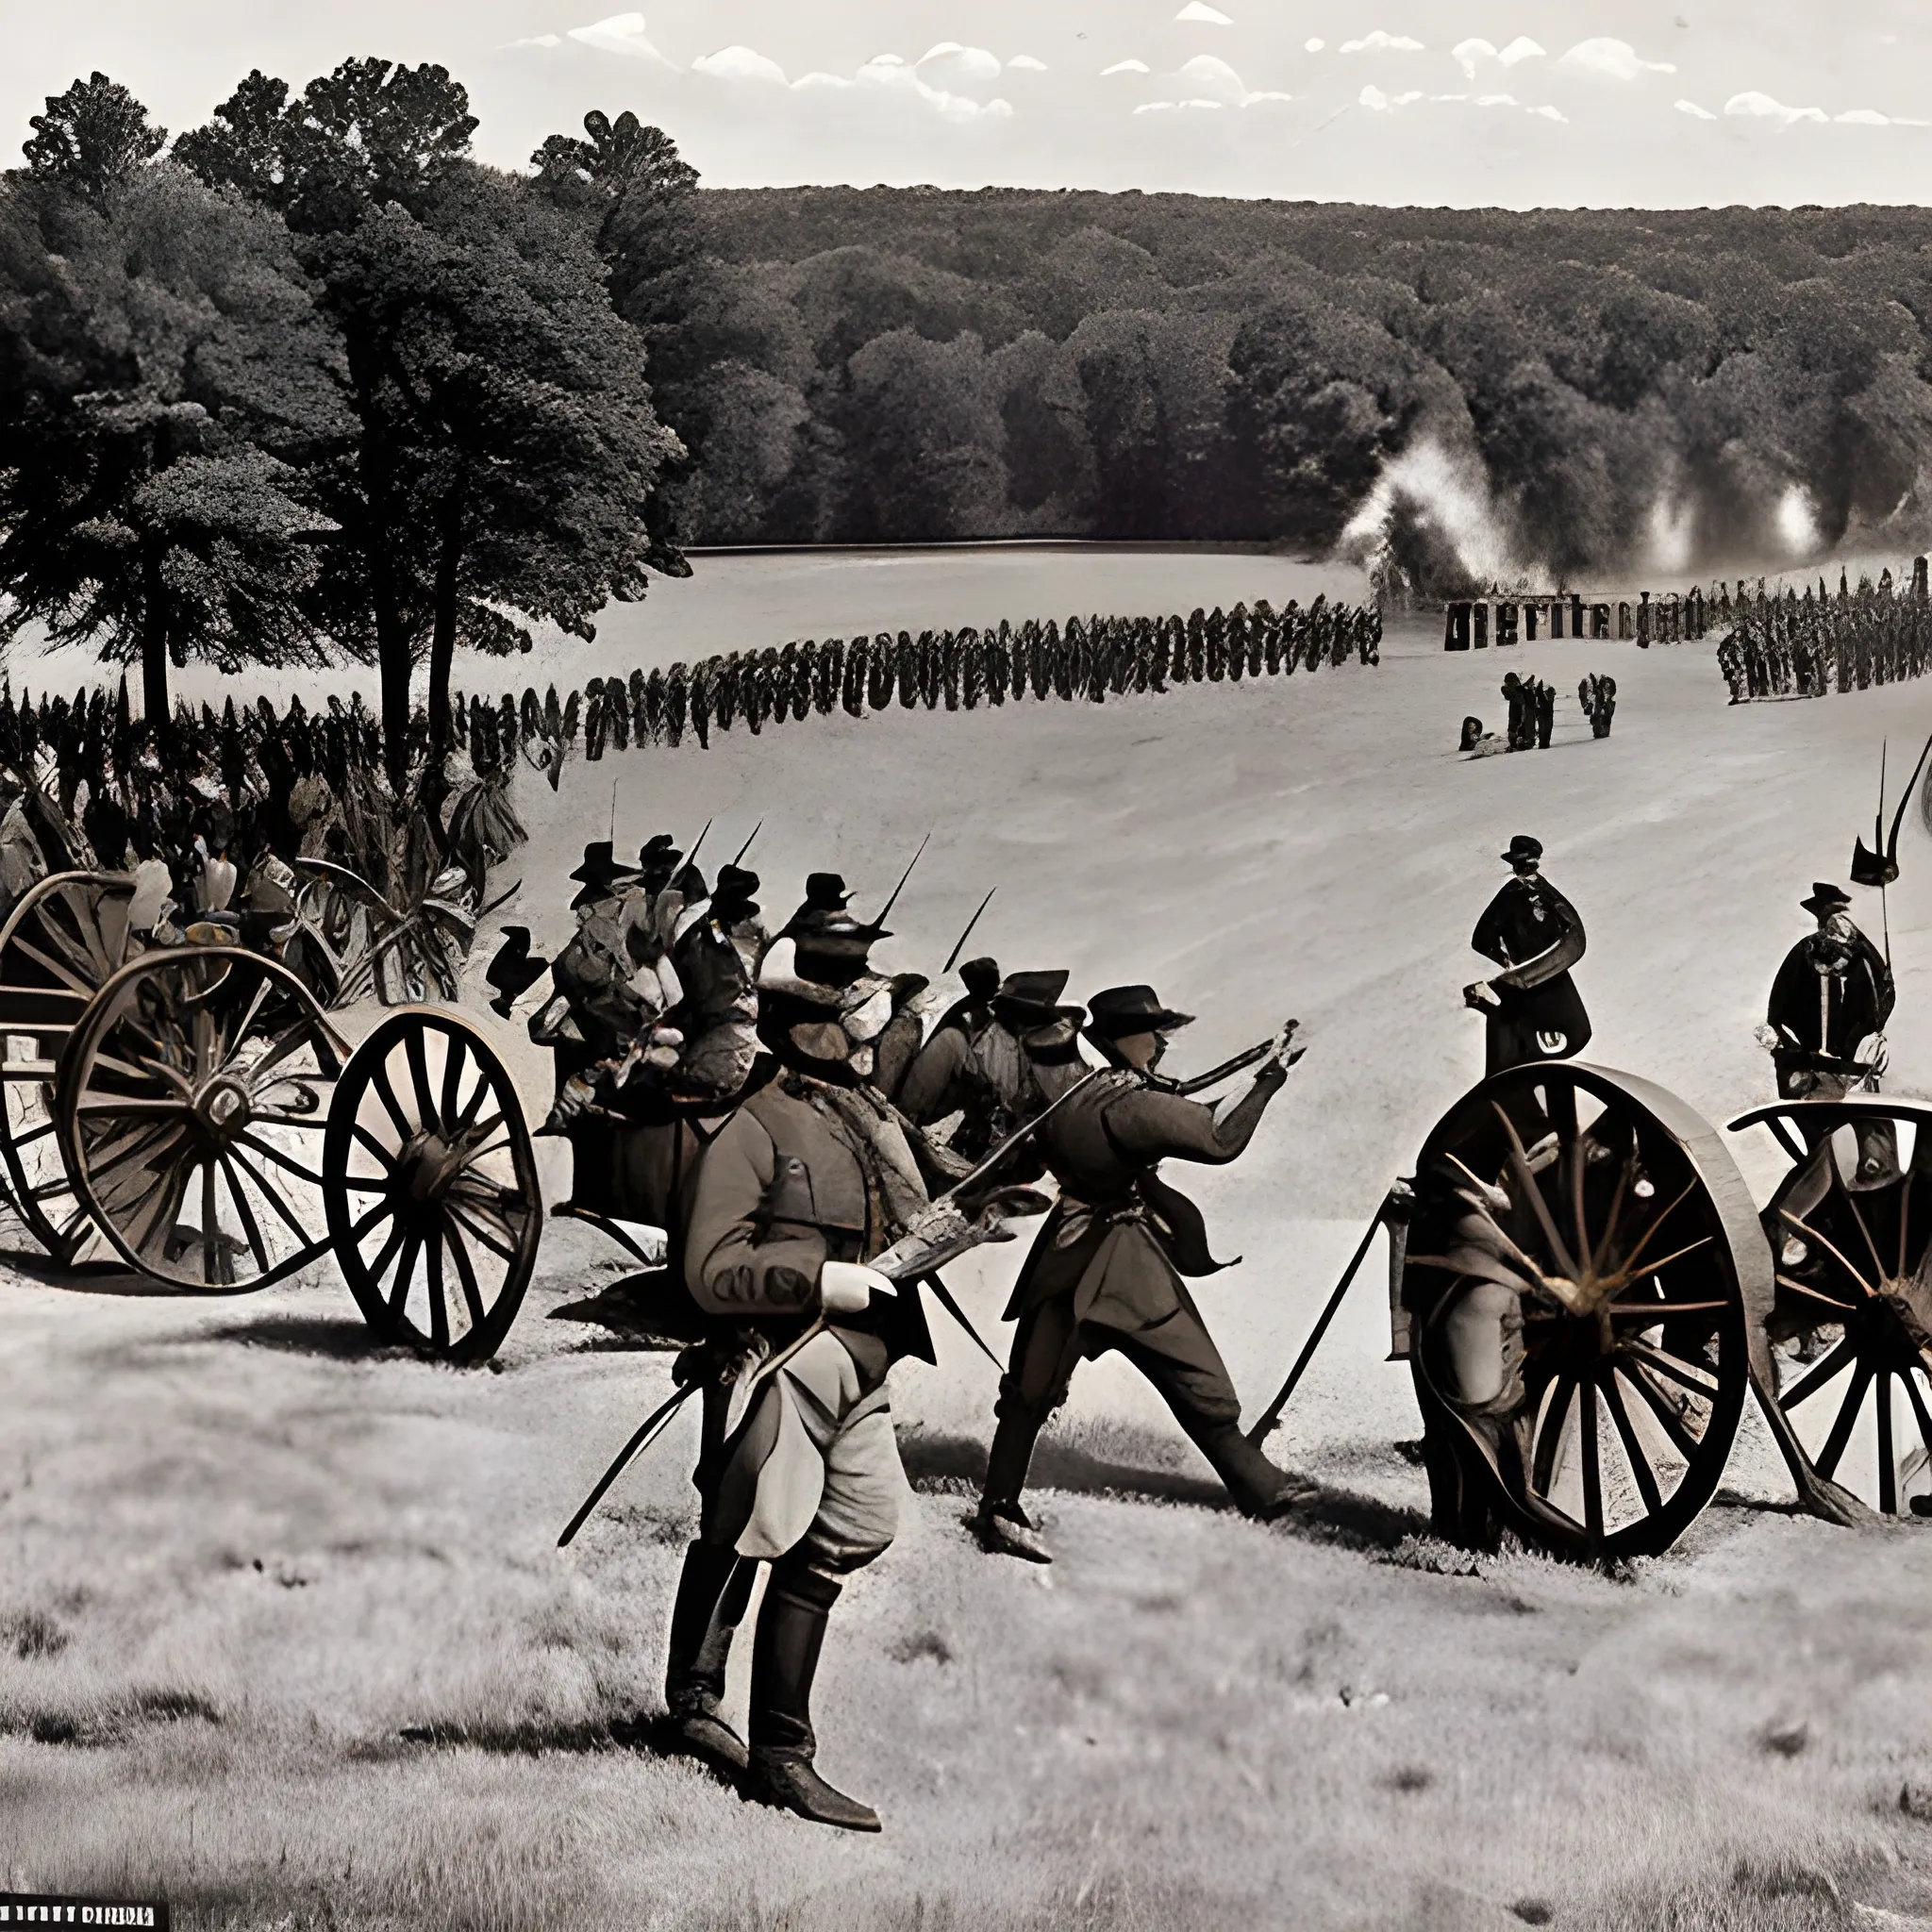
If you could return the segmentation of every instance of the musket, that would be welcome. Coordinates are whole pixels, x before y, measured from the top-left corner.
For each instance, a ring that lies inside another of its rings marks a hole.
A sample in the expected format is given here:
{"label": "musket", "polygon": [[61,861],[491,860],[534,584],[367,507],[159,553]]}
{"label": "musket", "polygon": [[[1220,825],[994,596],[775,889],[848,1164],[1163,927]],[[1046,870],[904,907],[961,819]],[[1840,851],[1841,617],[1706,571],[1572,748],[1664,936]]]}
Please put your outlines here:
{"label": "musket", "polygon": [[929,831],[923,840],[891,895],[873,924],[881,928],[932,836]]}
{"label": "musket", "polygon": [[701,830],[697,840],[685,856],[683,864],[687,866],[693,864],[698,851],[701,847],[714,822],[712,818],[708,818],[705,825]]}
{"label": "musket", "polygon": [[[1279,1044],[1284,1046],[1300,1023],[1290,1021],[1274,1038],[1244,1050],[1208,1072],[1183,1079],[1174,1079],[1156,1074],[1145,1076],[1158,1091],[1181,1096],[1189,1096],[1211,1087],[1262,1059]],[[1292,1058],[1300,1058],[1301,1048]]]}
{"label": "musket", "polygon": [[732,862],[735,865],[741,862],[761,829],[762,820],[761,818],[755,826],[753,831],[736,854]]}
{"label": "musket", "polygon": [[996,885],[985,895],[948,956],[941,970],[945,974],[952,970],[971,934],[997,889]]}

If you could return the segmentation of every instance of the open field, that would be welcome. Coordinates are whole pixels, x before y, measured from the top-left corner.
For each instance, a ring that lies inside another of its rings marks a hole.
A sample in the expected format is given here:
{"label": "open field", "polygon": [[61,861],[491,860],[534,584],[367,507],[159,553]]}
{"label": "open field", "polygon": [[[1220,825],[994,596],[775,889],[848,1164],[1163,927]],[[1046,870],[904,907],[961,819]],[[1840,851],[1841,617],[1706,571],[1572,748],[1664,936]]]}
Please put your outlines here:
{"label": "open field", "polygon": [[[993,1372],[939,1316],[941,1364],[894,1372],[911,1498],[900,1544],[853,1586],[833,1624],[819,1697],[826,1774],[885,1811],[884,1838],[857,1841],[769,1814],[641,1746],[630,1720],[654,1710],[670,1584],[690,1524],[689,1436],[673,1433],[566,1556],[555,1533],[667,1375],[666,1360],[557,1313],[622,1272],[595,1239],[558,1224],[496,1370],[456,1373],[372,1353],[332,1272],[242,1302],[169,1302],[114,1275],[60,1283],[22,1257],[0,1283],[0,1876],[17,1886],[167,1891],[194,1925],[1114,1928],[1814,1927],[1932,1923],[1932,1538],[1909,1525],[1852,1535],[1791,1518],[1757,1433],[1741,1441],[1723,1498],[1675,1553],[1612,1579],[1517,1557],[1470,1564],[1421,1539],[1424,1483],[1392,1445],[1415,1429],[1405,1370],[1386,1363],[1379,1267],[1373,1261],[1274,1446],[1324,1487],[1307,1519],[1272,1530],[1241,1524],[1130,1374],[1089,1368],[1040,1457],[1057,1566],[1046,1572],[980,1557],[958,1524],[990,1429]],[[1578,981],[1597,1026],[1591,1058],[1657,1078],[1719,1122],[1771,1092],[1752,1027],[1811,879],[1842,877],[1854,833],[1869,830],[1880,739],[1908,759],[1932,725],[1932,688],[1729,709],[1707,647],[1562,643],[1446,658],[1424,625],[1392,635],[1382,666],[1091,705],[828,720],[568,768],[559,793],[526,784],[518,919],[553,944],[569,930],[563,874],[614,810],[621,846],[717,815],[716,857],[765,820],[753,858],[781,919],[808,866],[837,866],[874,907],[928,826],[934,841],[894,912],[889,963],[932,973],[985,889],[1000,887],[976,939],[1009,967],[1067,965],[1074,993],[1144,977],[1200,1018],[1176,1063],[1208,1066],[1296,1012],[1313,1044],[1246,1158],[1195,1186],[1222,1251],[1248,1257],[1200,1296],[1251,1407],[1266,1400],[1385,1185],[1481,1065],[1466,941],[1510,832],[1534,831],[1591,933]],[[1901,984],[1890,1088],[1932,1093],[1932,863],[1910,823],[1890,917]],[[1551,753],[1462,763],[1450,748],[1465,710],[1496,724],[1504,663],[1537,669],[1564,692]],[[1012,1250],[958,1272],[962,1300],[994,1340]],[[1616,735],[1592,742],[1573,696],[1585,669],[1618,677]],[[1760,1199],[1779,1169],[1760,1133],[1735,1147]],[[541,1112],[544,1068],[522,1046],[527,1101]]]}

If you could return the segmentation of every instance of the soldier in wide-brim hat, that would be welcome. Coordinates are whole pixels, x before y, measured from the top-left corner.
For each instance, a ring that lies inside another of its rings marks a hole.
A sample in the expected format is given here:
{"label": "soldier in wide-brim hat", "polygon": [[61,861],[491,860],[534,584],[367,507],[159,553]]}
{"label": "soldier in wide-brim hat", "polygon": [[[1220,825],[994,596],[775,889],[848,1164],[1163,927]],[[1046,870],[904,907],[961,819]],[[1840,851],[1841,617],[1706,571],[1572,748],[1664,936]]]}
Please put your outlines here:
{"label": "soldier in wide-brim hat", "polygon": [[1086,1036],[1110,1069],[1073,1091],[1087,1071],[1074,1054],[1045,1057],[1038,1074],[1049,1099],[1066,1096],[1037,1130],[1036,1146],[1061,1191],[1033,1244],[1004,1316],[1019,1324],[1001,1388],[982,1500],[970,1521],[984,1548],[1043,1562],[1052,1558],[1020,1503],[1037,1435],[1065,1397],[1078,1361],[1109,1351],[1122,1355],[1149,1380],[1246,1514],[1273,1519],[1310,1493],[1309,1487],[1274,1465],[1241,1433],[1239,1396],[1183,1277],[1217,1272],[1199,1211],[1156,1172],[1169,1158],[1224,1164],[1243,1151],[1293,1059],[1286,1029],[1241,1098],[1223,1113],[1160,1088],[1151,1079],[1172,1032],[1191,1023],[1144,984],[1108,988],[1089,999]]}

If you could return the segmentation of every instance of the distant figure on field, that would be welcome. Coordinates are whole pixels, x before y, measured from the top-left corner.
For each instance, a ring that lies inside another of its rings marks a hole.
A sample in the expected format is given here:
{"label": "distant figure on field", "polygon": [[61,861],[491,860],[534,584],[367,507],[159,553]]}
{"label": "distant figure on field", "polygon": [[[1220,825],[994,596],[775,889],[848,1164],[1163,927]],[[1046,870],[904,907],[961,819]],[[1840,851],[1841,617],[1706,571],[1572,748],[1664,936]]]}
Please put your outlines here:
{"label": "distant figure on field", "polygon": [[1505,675],[1500,690],[1507,707],[1507,737],[1508,751],[1532,748],[1534,741],[1534,711],[1531,687],[1514,671]]}
{"label": "distant figure on field", "polygon": [[1506,739],[1497,734],[1484,732],[1480,719],[1471,714],[1462,721],[1459,751],[1471,757],[1483,758],[1508,751],[1510,747]]}
{"label": "distant figure on field", "polygon": [[1593,738],[1607,738],[1610,732],[1616,699],[1615,679],[1606,675],[1589,674],[1581,681],[1578,691],[1579,703],[1591,723]]}
{"label": "distant figure on field", "polygon": [[1573,1058],[1590,1041],[1591,1026],[1569,971],[1585,955],[1586,936],[1581,919],[1571,903],[1541,874],[1541,843],[1533,837],[1518,834],[1502,856],[1513,874],[1486,908],[1472,935],[1472,948],[1506,970],[1464,989],[1465,1003],[1486,1016],[1486,1075],[1532,1060]]}
{"label": "distant figure on field", "polygon": [[1535,738],[1538,748],[1549,748],[1554,724],[1556,694],[1554,686],[1543,680],[1533,680],[1533,705]]}

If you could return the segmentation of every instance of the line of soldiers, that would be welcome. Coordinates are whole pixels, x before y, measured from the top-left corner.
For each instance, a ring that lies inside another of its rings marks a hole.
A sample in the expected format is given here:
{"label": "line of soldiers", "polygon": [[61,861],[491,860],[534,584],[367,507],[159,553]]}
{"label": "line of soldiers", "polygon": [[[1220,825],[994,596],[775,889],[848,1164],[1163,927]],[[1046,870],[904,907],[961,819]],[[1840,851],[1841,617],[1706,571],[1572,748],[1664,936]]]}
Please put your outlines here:
{"label": "line of soldiers", "polygon": [[[1007,1234],[1005,1216],[1048,1207],[1024,1184],[1050,1175],[1058,1189],[1006,1310],[1019,1325],[1001,1387],[983,1496],[968,1521],[985,1549],[1042,1562],[1051,1557],[1022,1502],[1034,1442],[1083,1359],[1115,1350],[1146,1374],[1247,1514],[1269,1520],[1311,1492],[1245,1441],[1232,1382],[1185,1283],[1216,1268],[1200,1214],[1158,1171],[1167,1159],[1224,1163],[1241,1153],[1301,1050],[1290,1028],[1232,1064],[1255,1069],[1246,1094],[1217,1113],[1158,1071],[1170,1038],[1190,1021],[1144,985],[1112,987],[1068,1005],[1064,971],[1005,973],[988,957],[961,967],[964,993],[926,1030],[926,979],[874,965],[885,917],[861,921],[837,874],[811,874],[797,909],[771,935],[759,918],[758,876],[733,860],[711,883],[660,833],[625,867],[597,842],[577,870],[579,924],[530,1026],[557,1053],[558,1103],[550,1126],[571,1136],[575,1164],[572,1211],[665,1229],[664,1322],[689,1318],[675,1375],[702,1391],[699,1532],[687,1550],[671,1620],[666,1682],[670,1742],[740,1779],[761,1799],[845,1829],[877,1829],[877,1815],[819,1776],[810,1700],[821,1645],[845,1579],[890,1545],[902,1485],[885,1381],[894,1359],[934,1359],[920,1285],[955,1309],[936,1258]],[[771,1570],[753,1643],[750,1727],[741,1740],[721,1714],[726,1662],[760,1563]]]}
{"label": "line of soldiers", "polygon": [[855,718],[897,708],[956,710],[1026,699],[1103,702],[1108,695],[1164,691],[1174,685],[1256,679],[1346,662],[1378,663],[1383,623],[1379,608],[1329,604],[1324,594],[1304,609],[1293,599],[1278,613],[1266,599],[1187,615],[1070,617],[1063,629],[1053,620],[975,628],[808,641],[595,680],[559,699],[554,685],[542,698],[458,701],[471,722],[473,755],[480,766],[494,745],[519,739],[535,762],[538,746],[552,745],[558,758],[581,736],[587,758],[650,742],[676,746],[688,733],[708,747],[712,730],[730,730],[741,720],[750,731],[841,709]]}
{"label": "line of soldiers", "polygon": [[1500,690],[1507,708],[1507,737],[1509,751],[1549,747],[1554,725],[1556,695],[1555,687],[1532,674],[1526,676],[1512,671],[1505,675]]}
{"label": "line of soldiers", "polygon": [[1747,600],[1740,582],[1732,627],[1717,647],[1718,661],[1735,703],[1788,696],[1813,697],[1919,677],[1932,666],[1932,608],[1924,591],[1924,559],[1919,559],[1912,591],[1899,594],[1888,569],[1874,585],[1865,577],[1853,592],[1842,576],[1836,598],[1827,592],[1824,580],[1802,595],[1789,588],[1782,598],[1766,592],[1761,579],[1755,599]]}

